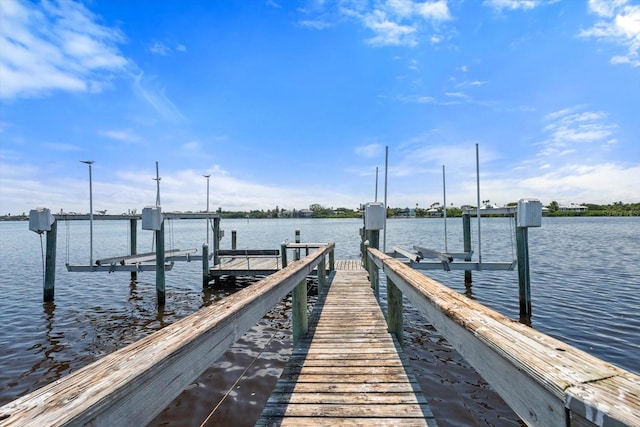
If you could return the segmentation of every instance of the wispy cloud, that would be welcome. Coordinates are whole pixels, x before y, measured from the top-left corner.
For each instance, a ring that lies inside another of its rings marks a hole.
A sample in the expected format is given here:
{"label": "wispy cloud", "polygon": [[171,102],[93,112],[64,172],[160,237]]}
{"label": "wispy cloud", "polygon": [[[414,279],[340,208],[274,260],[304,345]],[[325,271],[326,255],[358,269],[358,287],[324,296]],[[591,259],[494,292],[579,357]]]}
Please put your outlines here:
{"label": "wispy cloud", "polygon": [[161,117],[170,122],[182,122],[185,118],[179,110],[167,96],[164,88],[159,86],[154,77],[145,77],[143,71],[134,78],[133,87],[134,92],[149,104]]}
{"label": "wispy cloud", "polygon": [[171,49],[167,46],[164,44],[160,42],[156,42],[148,48],[151,53],[163,56],[167,56],[171,53]]}
{"label": "wispy cloud", "polygon": [[551,1],[537,0],[485,0],[483,4],[500,12],[504,10],[529,10],[541,5],[545,3],[549,3]]}
{"label": "wispy cloud", "polygon": [[640,197],[637,184],[640,180],[640,166],[626,166],[609,162],[591,165],[579,164],[568,164],[550,169],[544,174],[527,178],[521,181],[520,186],[529,190],[534,194],[545,194],[550,201],[555,199],[567,201],[589,201],[595,203],[609,203],[616,200],[633,201]]}
{"label": "wispy cloud", "polygon": [[66,152],[80,151],[83,150],[80,146],[74,144],[64,143],[44,143],[43,145],[47,148],[55,151]]}
{"label": "wispy cloud", "polygon": [[375,2],[372,6],[365,2],[353,0],[342,2],[339,8],[340,14],[345,17],[356,20],[375,35],[366,41],[373,46],[408,46],[413,47],[419,45],[422,40],[427,41],[432,44],[436,44],[442,41],[442,37],[434,33],[433,27],[452,19],[446,0],[428,1],[423,2],[410,0],[393,0],[385,2]]}
{"label": "wispy cloud", "polygon": [[173,50],[168,44],[161,42],[154,42],[148,49],[148,51],[156,55],[164,56],[168,56],[172,54],[174,50],[178,52],[186,52],[187,49],[185,45],[181,44],[177,44]]}
{"label": "wispy cloud", "polygon": [[137,142],[141,140],[140,136],[134,132],[130,130],[126,129],[122,129],[118,130],[114,129],[115,130],[108,130],[100,132],[100,135],[104,136],[111,139],[123,142]]}
{"label": "wispy cloud", "polygon": [[561,156],[573,153],[585,144],[602,144],[611,140],[617,125],[607,121],[607,114],[600,111],[584,111],[579,107],[560,110],[549,114],[544,118],[547,123],[543,130],[548,136],[542,144],[545,148],[537,155],[546,157],[551,156]]}
{"label": "wispy cloud", "polygon": [[298,25],[302,27],[317,30],[322,30],[334,26],[329,22],[324,21],[319,19],[317,20],[304,20],[298,21]]}
{"label": "wispy cloud", "polygon": [[114,73],[123,73],[130,62],[119,52],[118,45],[124,42],[124,36],[119,30],[99,24],[96,16],[81,4],[69,1],[33,3],[20,0],[2,0],[0,4],[0,57],[0,98],[7,99],[25,97],[41,96],[51,91],[58,90],[74,92],[99,92],[108,84]]}
{"label": "wispy cloud", "polygon": [[629,64],[635,67],[640,67],[640,5],[630,5],[627,0],[589,0],[589,11],[601,18],[593,27],[581,30],[578,34],[579,37],[586,38],[594,38],[600,41],[608,41],[625,47],[627,51],[625,55],[616,55],[610,58],[611,64]]}
{"label": "wispy cloud", "polygon": [[359,146],[355,148],[355,153],[359,156],[366,158],[373,158],[378,157],[382,154],[383,150],[383,146],[378,143],[366,144],[368,145]]}

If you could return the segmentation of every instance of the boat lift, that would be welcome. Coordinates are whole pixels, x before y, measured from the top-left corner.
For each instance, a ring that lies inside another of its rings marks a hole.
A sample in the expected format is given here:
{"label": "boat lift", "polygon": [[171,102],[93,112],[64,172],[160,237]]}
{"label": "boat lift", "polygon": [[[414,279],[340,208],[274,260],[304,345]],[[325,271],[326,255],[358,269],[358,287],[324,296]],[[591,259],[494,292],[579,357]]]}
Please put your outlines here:
{"label": "boat lift", "polygon": [[[162,212],[160,205],[160,179],[157,161],[156,170],[157,194],[155,206],[144,207],[141,215],[109,215],[103,214],[94,216],[92,210],[88,215],[62,214],[53,215],[47,207],[30,210],[29,228],[41,236],[46,233],[46,257],[42,253],[44,269],[43,298],[45,302],[54,300],[57,228],[58,221],[90,220],[90,261],[88,265],[72,265],[67,261],[65,265],[68,272],[131,272],[131,280],[136,280],[138,271],[156,271],[156,287],[159,307],[165,304],[165,271],[171,270],[175,261],[202,261],[203,287],[207,286],[209,279],[209,262],[211,258],[217,263],[216,253],[219,249],[219,242],[224,234],[220,227],[220,215],[208,212],[196,213]],[[93,220],[130,220],[130,254],[93,260]],[[197,249],[180,250],[176,249],[165,250],[164,222],[168,219],[207,219],[207,240],[202,247],[202,255],[196,255]],[[142,230],[154,230],[155,252],[137,254],[137,220],[142,219]],[[213,251],[209,254],[209,227],[213,230]],[[91,165],[94,161],[85,161],[89,166],[90,188],[91,190]],[[92,209],[92,196],[90,191],[90,209]]]}

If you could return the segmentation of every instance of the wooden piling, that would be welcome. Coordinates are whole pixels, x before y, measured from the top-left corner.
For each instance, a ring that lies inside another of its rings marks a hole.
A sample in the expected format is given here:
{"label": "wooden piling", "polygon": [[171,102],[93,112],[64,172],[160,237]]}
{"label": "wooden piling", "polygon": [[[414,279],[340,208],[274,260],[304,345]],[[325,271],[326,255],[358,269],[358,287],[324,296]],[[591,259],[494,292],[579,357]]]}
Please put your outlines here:
{"label": "wooden piling", "polygon": [[[297,247],[294,251],[294,260],[299,260],[300,258],[300,249],[298,248]],[[300,243],[300,230],[295,230],[295,243]]]}
{"label": "wooden piling", "polygon": [[528,244],[528,227],[516,227],[517,262],[518,268],[519,296],[519,303],[520,319],[526,323],[530,321],[532,313],[530,283],[529,257]]}
{"label": "wooden piling", "polygon": [[54,221],[51,225],[51,229],[46,232],[46,242],[45,275],[43,294],[43,301],[46,302],[54,301],[55,281],[56,259],[57,226],[57,221]]}
{"label": "wooden piling", "polygon": [[202,247],[202,260],[203,288],[206,288],[209,282],[209,249],[208,244],[204,243]]}
{"label": "wooden piling", "polygon": [[294,346],[307,332],[308,330],[307,294],[307,288],[306,277],[296,287],[292,292],[292,333]]}
{"label": "wooden piling", "polygon": [[326,258],[324,255],[320,264],[319,263],[317,268],[318,286],[318,294],[320,294],[327,284],[326,273]]}
{"label": "wooden piling", "polygon": [[[130,255],[137,255],[137,218],[130,218]],[[137,271],[133,271],[130,273],[131,277],[131,281],[137,281]]]}
{"label": "wooden piling", "polygon": [[[471,223],[470,214],[466,213],[462,215],[463,229],[463,249],[465,253],[470,254],[472,249],[471,246]],[[471,285],[472,281],[472,274],[471,270],[465,270],[464,276],[465,284]],[[468,255],[465,257],[465,261],[471,261],[471,257],[472,256]]]}
{"label": "wooden piling", "polygon": [[164,219],[161,223],[160,230],[155,231],[156,243],[156,285],[158,306],[164,306],[166,298],[165,291],[165,249],[164,245],[165,241],[164,236]]}
{"label": "wooden piling", "polygon": [[220,238],[221,240],[220,231],[220,217],[214,218],[213,242],[213,264],[217,266],[220,262],[219,258],[218,253],[220,249]]}
{"label": "wooden piling", "polygon": [[285,268],[287,265],[287,247],[286,243],[282,243],[281,246],[281,260],[282,268]]}
{"label": "wooden piling", "polygon": [[329,270],[330,272],[335,271],[335,251],[330,251],[329,256]]}
{"label": "wooden piling", "polygon": [[[378,273],[377,268],[371,264],[370,260],[368,260],[368,256],[366,256],[365,260],[371,268],[366,268],[369,272],[373,290],[376,297],[379,301],[380,294],[379,287]],[[369,243],[368,247],[371,248],[379,249],[379,238],[380,230],[366,230],[366,239]]]}
{"label": "wooden piling", "polygon": [[[387,277],[386,283],[387,285],[387,323],[389,332],[395,335],[400,345],[403,346],[403,297],[402,293],[394,283]],[[374,269],[377,270],[374,263]]]}
{"label": "wooden piling", "polygon": [[232,250],[236,250],[237,248],[237,232],[236,230],[232,230],[231,244],[231,248]]}

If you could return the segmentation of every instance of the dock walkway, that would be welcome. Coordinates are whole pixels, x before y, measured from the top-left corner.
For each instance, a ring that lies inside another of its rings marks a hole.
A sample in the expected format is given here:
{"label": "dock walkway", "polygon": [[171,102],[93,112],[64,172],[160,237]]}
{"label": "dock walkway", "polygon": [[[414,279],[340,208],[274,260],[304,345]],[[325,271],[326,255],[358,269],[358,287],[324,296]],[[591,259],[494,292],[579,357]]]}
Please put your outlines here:
{"label": "dock walkway", "polygon": [[327,288],[320,295],[310,319],[309,335],[297,343],[291,358],[264,409],[256,426],[305,425],[391,425],[436,426],[435,420],[405,357],[395,338],[388,332],[385,319],[371,288],[367,273],[360,265],[360,260],[336,261],[336,271]]}

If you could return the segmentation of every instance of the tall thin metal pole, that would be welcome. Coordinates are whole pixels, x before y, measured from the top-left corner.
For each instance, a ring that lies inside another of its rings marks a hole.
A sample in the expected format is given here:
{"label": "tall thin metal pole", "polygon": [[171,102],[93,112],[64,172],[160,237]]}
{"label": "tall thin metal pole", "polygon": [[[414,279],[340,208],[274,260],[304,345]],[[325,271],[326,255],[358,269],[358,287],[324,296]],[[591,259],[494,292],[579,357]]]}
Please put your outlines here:
{"label": "tall thin metal pole", "polygon": [[446,194],[445,173],[445,165],[442,166],[443,182],[443,199],[444,207],[443,205],[444,223],[444,229],[445,249],[445,253],[448,253],[447,229],[447,209]]}
{"label": "tall thin metal pole", "polygon": [[90,220],[90,266],[93,266],[93,215],[92,192],[92,165],[96,161],[89,160],[87,161],[81,161],[89,166],[89,173],[90,195],[90,212],[89,214]]}
{"label": "tall thin metal pole", "polygon": [[[209,174],[207,175],[203,175],[207,180],[207,205],[206,209],[207,215],[209,212],[209,180],[211,175]],[[209,225],[210,221],[208,215],[206,219],[207,236],[206,241],[208,247],[209,244]]]}
{"label": "tall thin metal pole", "polygon": [[386,237],[387,231],[386,227],[387,213],[387,193],[388,171],[388,145],[385,148],[385,177],[384,200],[384,227],[383,248],[383,252],[386,252]]}
{"label": "tall thin metal pole", "polygon": [[478,239],[479,267],[481,268],[482,259],[481,246],[481,226],[480,203],[480,193],[479,160],[479,144],[476,143],[476,161],[477,183],[477,210],[478,232]]}
{"label": "tall thin metal pole", "polygon": [[153,178],[153,180],[156,180],[157,184],[157,189],[156,206],[161,206],[160,195],[160,181],[161,179],[159,175],[159,166],[157,161],[155,162],[156,166],[156,178]]}
{"label": "tall thin metal pole", "polygon": [[377,202],[378,194],[378,168],[376,165],[376,172],[375,189],[375,200],[373,201]]}

